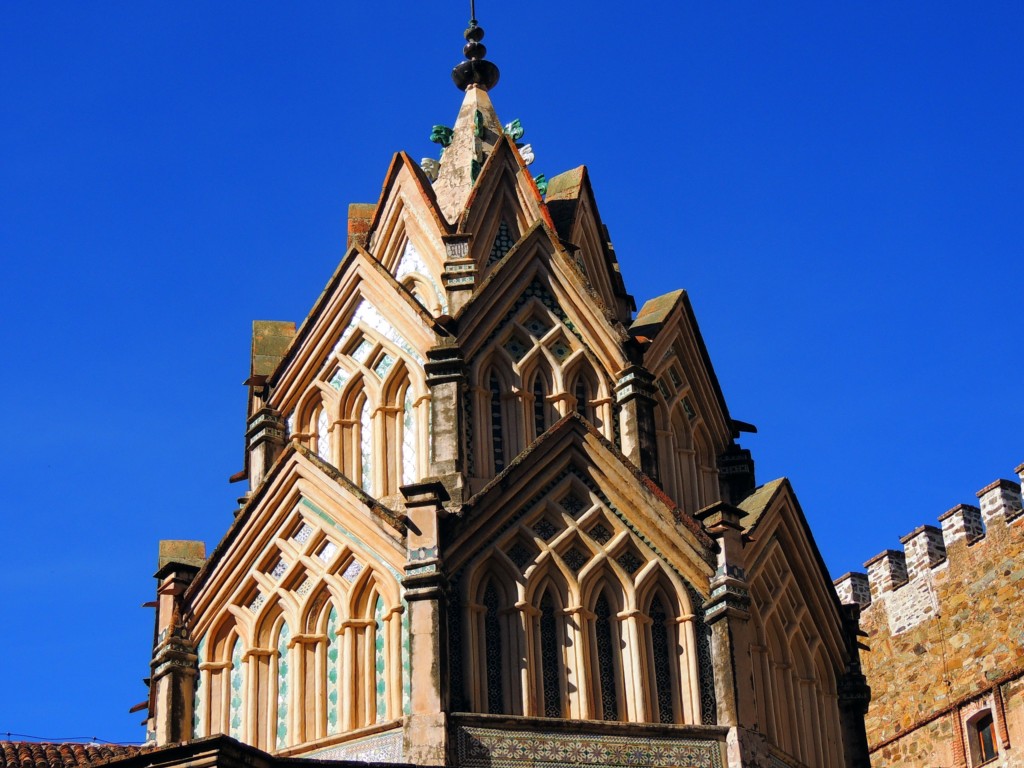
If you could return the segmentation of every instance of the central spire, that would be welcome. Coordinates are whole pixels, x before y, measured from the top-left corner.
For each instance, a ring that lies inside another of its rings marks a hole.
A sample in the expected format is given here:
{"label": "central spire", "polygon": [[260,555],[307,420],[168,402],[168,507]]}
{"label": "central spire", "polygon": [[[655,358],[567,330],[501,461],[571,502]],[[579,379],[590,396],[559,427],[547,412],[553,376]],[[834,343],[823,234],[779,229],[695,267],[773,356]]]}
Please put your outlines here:
{"label": "central spire", "polygon": [[480,41],[485,33],[473,14],[465,34],[467,42],[464,49],[467,60],[453,68],[452,76],[455,83],[465,94],[458,116],[442,153],[438,174],[433,186],[439,204],[449,223],[455,223],[464,208],[478,174],[504,132],[487,92],[497,84],[499,76],[498,67],[484,59],[487,50]]}
{"label": "central spire", "polygon": [[478,25],[475,15],[475,1],[471,0],[471,18],[469,22],[469,26],[463,34],[467,42],[463,49],[467,61],[462,62],[455,67],[452,72],[453,81],[460,90],[466,91],[472,84],[489,91],[497,84],[500,74],[497,66],[491,62],[484,59],[486,52],[486,47],[480,42],[484,36],[484,29]]}

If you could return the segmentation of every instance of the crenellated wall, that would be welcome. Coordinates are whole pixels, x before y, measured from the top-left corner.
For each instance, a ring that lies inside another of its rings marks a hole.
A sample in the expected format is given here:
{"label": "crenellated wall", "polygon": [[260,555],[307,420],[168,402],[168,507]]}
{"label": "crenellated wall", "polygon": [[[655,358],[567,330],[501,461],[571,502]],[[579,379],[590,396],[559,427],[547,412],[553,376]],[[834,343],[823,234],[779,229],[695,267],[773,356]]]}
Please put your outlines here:
{"label": "crenellated wall", "polygon": [[922,525],[901,538],[902,550],[886,549],[865,563],[866,573],[847,573],[834,582],[841,601],[861,606],[861,623],[870,651],[862,655],[864,670],[873,692],[866,721],[873,766],[976,766],[986,762],[982,742],[986,715],[992,715],[992,738],[1001,766],[1024,766],[1024,523],[1022,503],[1024,463],[1017,468],[1018,481],[998,479],[977,492],[978,506],[959,504],[938,517],[939,526]]}

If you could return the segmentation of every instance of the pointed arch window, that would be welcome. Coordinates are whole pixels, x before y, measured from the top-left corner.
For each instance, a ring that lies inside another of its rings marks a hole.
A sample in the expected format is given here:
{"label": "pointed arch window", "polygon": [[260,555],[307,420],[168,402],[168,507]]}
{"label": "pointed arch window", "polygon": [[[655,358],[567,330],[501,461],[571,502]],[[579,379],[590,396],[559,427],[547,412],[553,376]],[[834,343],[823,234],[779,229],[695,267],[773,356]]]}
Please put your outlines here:
{"label": "pointed arch window", "polygon": [[416,458],[416,444],[417,440],[415,414],[413,400],[410,388],[406,387],[403,405],[402,438],[402,484],[411,484],[417,480]]}
{"label": "pointed arch window", "polygon": [[369,399],[363,399],[360,416],[360,486],[367,493],[372,493],[372,472],[373,464],[372,441],[372,420]]}
{"label": "pointed arch window", "polygon": [[376,722],[382,722],[386,719],[387,713],[386,695],[387,691],[384,628],[384,603],[382,597],[378,596],[375,603],[374,612],[374,653],[376,718]]}
{"label": "pointed arch window", "polygon": [[559,658],[561,651],[558,635],[555,603],[549,590],[543,596],[540,603],[540,630],[541,666],[544,716],[558,718],[562,717],[562,709],[560,685],[561,669]]}
{"label": "pointed arch window", "polygon": [[491,266],[501,260],[510,251],[513,246],[515,241],[511,229],[503,219],[500,224],[488,258],[487,266]]}
{"label": "pointed arch window", "polygon": [[589,418],[588,411],[589,405],[588,387],[583,375],[577,377],[574,394],[576,401],[576,412],[585,418]]}
{"label": "pointed arch window", "polygon": [[488,713],[493,714],[504,714],[504,698],[502,669],[504,661],[502,651],[502,637],[499,613],[500,609],[500,599],[497,588],[492,581],[485,591],[483,601],[485,611],[484,622],[485,654]]}
{"label": "pointed arch window", "polygon": [[288,741],[288,715],[289,681],[288,644],[290,633],[287,623],[282,623],[279,631],[277,649],[277,690],[276,713],[276,744],[278,749],[284,748]]}
{"label": "pointed arch window", "polygon": [[330,462],[331,458],[330,446],[329,419],[326,407],[321,407],[318,412],[316,424],[317,444],[317,453],[319,457],[325,461]]}
{"label": "pointed arch window", "polygon": [[[201,730],[204,724],[203,710],[204,698],[206,693],[202,685],[203,679],[203,673],[201,670],[195,678],[194,704],[193,711],[193,725],[192,732],[193,738],[198,738],[201,734]],[[200,664],[205,660],[206,652],[207,638],[205,635],[197,645],[196,652],[197,659]]]}
{"label": "pointed arch window", "polygon": [[674,644],[670,624],[670,615],[665,608],[659,595],[652,600],[649,613],[650,618],[654,692],[654,699],[657,705],[658,722],[669,724],[675,722],[671,677],[672,662],[671,651]]}
{"label": "pointed arch window", "polygon": [[338,613],[332,605],[329,613],[327,625],[327,651],[326,655],[327,667],[326,677],[327,681],[326,691],[327,695],[327,734],[335,734],[340,732],[339,723],[339,669],[340,641],[338,633]]}
{"label": "pointed arch window", "polygon": [[596,632],[597,666],[602,718],[607,721],[619,720],[618,710],[617,657],[619,639],[614,612],[606,594],[602,593],[595,604],[595,628]]}
{"label": "pointed arch window", "polygon": [[237,638],[232,648],[230,682],[229,721],[229,735],[236,739],[242,739],[243,727],[243,714],[244,674],[242,655],[242,646],[241,639]]}
{"label": "pointed arch window", "polygon": [[493,447],[493,458],[495,474],[500,473],[505,467],[505,448],[503,438],[502,407],[502,396],[500,382],[496,372],[492,371],[488,379],[489,397],[489,406]]}
{"label": "pointed arch window", "polygon": [[533,414],[534,436],[539,437],[543,434],[549,425],[547,395],[548,388],[543,371],[538,370],[534,378],[532,389],[533,401]]}

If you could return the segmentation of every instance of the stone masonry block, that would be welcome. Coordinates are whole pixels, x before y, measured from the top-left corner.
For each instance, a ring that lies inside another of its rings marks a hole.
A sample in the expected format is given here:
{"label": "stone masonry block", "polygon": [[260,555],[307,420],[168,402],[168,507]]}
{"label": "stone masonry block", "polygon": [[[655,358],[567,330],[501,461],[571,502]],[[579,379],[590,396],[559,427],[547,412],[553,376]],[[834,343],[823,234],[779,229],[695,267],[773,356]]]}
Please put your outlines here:
{"label": "stone masonry block", "polygon": [[871,596],[867,574],[856,572],[848,572],[834,581],[836,591],[842,604],[856,604],[862,607],[867,607],[871,602]]}
{"label": "stone masonry block", "polygon": [[908,577],[912,579],[946,560],[946,550],[941,528],[924,524],[900,539],[904,549],[908,573]]}
{"label": "stone masonry block", "polygon": [[947,548],[955,542],[965,539],[970,543],[982,538],[984,534],[980,509],[970,505],[960,504],[941,515],[938,519],[941,523],[944,540]]}
{"label": "stone masonry block", "polygon": [[906,562],[904,553],[896,550],[885,550],[868,561],[864,564],[867,570],[870,592],[872,600],[877,600],[880,595],[888,593],[907,583],[908,579]]}
{"label": "stone masonry block", "polygon": [[989,526],[996,520],[1010,521],[1021,515],[1022,507],[1021,488],[1016,482],[1004,479],[998,479],[976,493],[980,501],[981,514],[985,525]]}

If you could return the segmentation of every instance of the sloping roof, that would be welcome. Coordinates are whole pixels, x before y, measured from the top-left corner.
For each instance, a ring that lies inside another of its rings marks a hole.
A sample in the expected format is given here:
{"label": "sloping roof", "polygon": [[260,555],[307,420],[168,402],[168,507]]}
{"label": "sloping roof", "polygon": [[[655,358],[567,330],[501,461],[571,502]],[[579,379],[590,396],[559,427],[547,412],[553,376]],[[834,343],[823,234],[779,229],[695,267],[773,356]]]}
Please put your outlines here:
{"label": "sloping roof", "polygon": [[0,768],[81,768],[98,765],[137,755],[150,749],[137,746],[125,746],[114,744],[101,744],[59,743],[12,741],[0,741]]}
{"label": "sloping roof", "polygon": [[728,425],[733,437],[738,437],[737,423],[732,420],[721,386],[714,368],[688,295],[685,289],[678,289],[651,299],[644,303],[635,319],[628,329],[631,334],[638,337],[656,338],[678,307],[680,312],[689,324],[700,358],[720,407],[722,415]]}
{"label": "sloping roof", "polygon": [[756,526],[765,510],[767,509],[779,488],[786,482],[786,477],[776,479],[758,487],[755,491],[740,502],[737,506],[748,514],[742,521],[745,530],[750,531]]}

